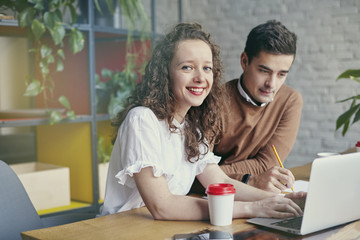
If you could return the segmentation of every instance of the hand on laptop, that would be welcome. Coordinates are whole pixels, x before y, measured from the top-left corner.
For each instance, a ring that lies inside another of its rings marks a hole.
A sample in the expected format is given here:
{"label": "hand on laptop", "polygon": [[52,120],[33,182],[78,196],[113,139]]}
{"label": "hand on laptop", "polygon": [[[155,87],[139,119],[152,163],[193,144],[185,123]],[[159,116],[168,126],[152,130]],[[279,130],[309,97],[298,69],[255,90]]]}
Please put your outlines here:
{"label": "hand on laptop", "polygon": [[300,191],[301,192],[296,192],[290,193],[285,195],[285,197],[290,199],[296,203],[302,210],[304,210],[305,204],[305,202],[307,194],[306,192]]}
{"label": "hand on laptop", "polygon": [[253,203],[255,205],[253,208],[254,216],[260,217],[271,218],[286,218],[302,216],[303,212],[302,210],[295,201],[298,201],[298,198],[303,198],[304,196],[299,192],[297,193],[291,193],[292,196],[286,197],[282,195],[276,195],[272,197],[261,200]]}
{"label": "hand on laptop", "polygon": [[293,175],[290,170],[276,166],[259,175],[253,175],[249,178],[248,185],[250,185],[259,188],[263,190],[272,192],[276,193],[280,193],[284,190],[292,187],[295,181],[295,179]]}

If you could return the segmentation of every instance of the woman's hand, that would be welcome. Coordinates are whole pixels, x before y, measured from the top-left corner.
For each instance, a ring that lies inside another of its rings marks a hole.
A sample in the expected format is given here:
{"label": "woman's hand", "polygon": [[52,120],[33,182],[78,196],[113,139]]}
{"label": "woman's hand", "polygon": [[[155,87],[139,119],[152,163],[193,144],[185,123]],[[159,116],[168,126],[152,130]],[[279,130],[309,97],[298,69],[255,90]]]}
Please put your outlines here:
{"label": "woman's hand", "polygon": [[153,167],[145,167],[138,173],[134,173],[135,182],[141,196],[147,208],[148,208],[154,219],[161,220],[199,220],[208,219],[209,217],[208,205],[207,200],[200,198],[196,198],[188,196],[179,195],[175,195],[170,192],[165,175],[159,177],[155,177]]}
{"label": "woman's hand", "polygon": [[278,218],[286,218],[300,216],[303,214],[302,209],[291,199],[287,197],[281,195],[277,195],[272,197],[261,200],[255,202],[251,202],[250,211],[250,217],[257,217]]}

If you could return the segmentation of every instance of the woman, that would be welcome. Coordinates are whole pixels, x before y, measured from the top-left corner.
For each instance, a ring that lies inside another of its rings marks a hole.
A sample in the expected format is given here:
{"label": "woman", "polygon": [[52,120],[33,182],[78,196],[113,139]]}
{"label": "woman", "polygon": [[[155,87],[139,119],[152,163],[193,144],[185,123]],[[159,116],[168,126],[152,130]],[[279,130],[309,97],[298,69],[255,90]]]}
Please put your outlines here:
{"label": "woman", "polygon": [[218,116],[224,103],[222,84],[222,68],[218,46],[213,43],[209,35],[202,30],[200,24],[190,24],[180,23],[157,44],[145,71],[143,81],[137,85],[126,110],[118,114],[115,124],[118,128],[110,163],[104,205],[101,211],[101,216],[127,210],[146,205],[154,219],[175,220],[200,220],[209,218],[208,202],[204,199],[186,196],[195,178],[205,187],[212,183],[225,182],[233,184],[236,189],[233,218],[249,217],[285,217],[298,216],[302,214],[301,208],[289,198],[299,201],[304,197],[304,193],[294,193],[284,197],[253,188],[226,176],[218,166],[220,158],[214,155],[210,150],[216,136],[221,133],[221,123]]}

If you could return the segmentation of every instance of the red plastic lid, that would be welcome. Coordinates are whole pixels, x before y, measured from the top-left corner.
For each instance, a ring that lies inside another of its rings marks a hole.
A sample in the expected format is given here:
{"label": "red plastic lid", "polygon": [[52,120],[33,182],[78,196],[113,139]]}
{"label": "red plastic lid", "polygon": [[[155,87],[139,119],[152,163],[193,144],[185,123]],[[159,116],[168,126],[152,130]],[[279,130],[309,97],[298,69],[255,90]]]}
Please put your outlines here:
{"label": "red plastic lid", "polygon": [[235,194],[236,191],[233,185],[231,184],[222,183],[218,183],[216,184],[210,184],[207,188],[206,193],[212,195],[222,195]]}
{"label": "red plastic lid", "polygon": [[360,147],[360,141],[357,141],[356,145],[354,146],[359,147]]}

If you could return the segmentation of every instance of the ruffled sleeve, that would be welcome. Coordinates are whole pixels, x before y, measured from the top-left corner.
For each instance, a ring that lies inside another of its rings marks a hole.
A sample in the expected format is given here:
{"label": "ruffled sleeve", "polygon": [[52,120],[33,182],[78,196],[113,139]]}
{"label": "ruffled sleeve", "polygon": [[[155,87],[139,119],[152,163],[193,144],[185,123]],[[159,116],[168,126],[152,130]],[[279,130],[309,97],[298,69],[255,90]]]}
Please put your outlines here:
{"label": "ruffled sleeve", "polygon": [[120,184],[125,185],[132,188],[136,186],[135,182],[132,174],[140,172],[142,168],[149,167],[153,167],[154,172],[154,176],[158,177],[164,174],[164,167],[160,161],[159,161],[162,151],[161,137],[159,132],[160,124],[153,112],[149,109],[141,107],[138,107],[131,110],[120,127],[115,145],[118,144],[118,148],[120,157],[120,171],[115,176]]}
{"label": "ruffled sleeve", "polygon": [[154,175],[155,177],[159,177],[163,175],[164,173],[163,169],[159,165],[155,163],[137,162],[118,172],[115,177],[118,179],[118,183],[123,185],[127,185],[127,186],[132,188],[136,186],[135,182],[133,178],[133,174],[141,171],[141,169],[148,167],[152,167],[153,169]]}
{"label": "ruffled sleeve", "polygon": [[213,152],[209,152],[202,158],[204,159],[199,160],[197,164],[196,171],[196,175],[198,175],[202,173],[207,165],[211,163],[219,164],[218,163],[220,162],[221,158],[221,157],[214,155],[214,153]]}

